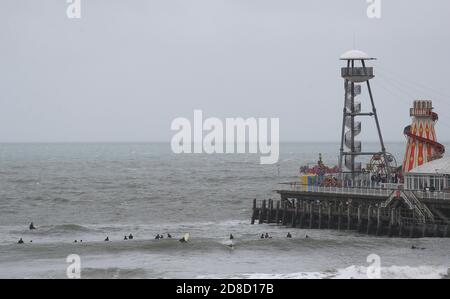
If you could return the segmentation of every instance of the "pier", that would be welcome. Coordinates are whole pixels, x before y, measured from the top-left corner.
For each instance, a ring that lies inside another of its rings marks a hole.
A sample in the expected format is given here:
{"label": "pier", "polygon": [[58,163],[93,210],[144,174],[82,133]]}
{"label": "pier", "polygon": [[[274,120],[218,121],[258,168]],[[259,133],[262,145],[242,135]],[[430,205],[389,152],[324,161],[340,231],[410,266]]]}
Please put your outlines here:
{"label": "pier", "polygon": [[352,231],[364,234],[380,236],[418,238],[427,237],[450,237],[449,223],[447,216],[450,211],[450,193],[444,192],[428,192],[397,190],[382,188],[332,187],[307,186],[291,183],[286,184],[280,184],[280,188],[275,191],[281,196],[279,200],[253,200],[251,223],[280,225],[293,228],[314,229],[329,229],[345,231]]}
{"label": "pier", "polygon": [[[324,165],[321,154],[315,167],[301,166],[299,181],[281,184],[276,191],[280,196],[280,200],[275,201],[271,199],[259,201],[254,200],[251,220],[252,224],[257,222],[309,229],[333,229],[351,231],[379,236],[402,237],[450,237],[449,227],[450,221],[450,157],[444,157],[445,147],[437,141],[435,124],[439,117],[434,108],[431,100],[416,100],[409,112],[413,123],[404,129],[404,134],[407,139],[404,161],[401,167],[397,166],[396,158],[386,150],[375,106],[375,101],[370,82],[375,77],[373,67],[365,65],[374,58],[359,50],[350,50],[339,58],[347,63],[341,70],[341,75],[344,80],[344,101],[342,119],[341,142],[338,166],[331,168]],[[367,152],[362,150],[362,142],[355,139],[361,134],[362,117],[373,117],[376,126],[380,150],[376,152]],[[362,111],[361,95],[365,86],[367,90],[369,111]],[[365,165],[355,158],[365,156],[370,162]]]}

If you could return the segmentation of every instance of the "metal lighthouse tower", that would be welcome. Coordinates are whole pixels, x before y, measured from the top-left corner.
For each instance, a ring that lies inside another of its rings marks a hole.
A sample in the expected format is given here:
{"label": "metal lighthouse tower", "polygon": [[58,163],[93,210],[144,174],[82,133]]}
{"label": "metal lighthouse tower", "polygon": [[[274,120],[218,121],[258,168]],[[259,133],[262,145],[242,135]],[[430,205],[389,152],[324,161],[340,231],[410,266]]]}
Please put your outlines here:
{"label": "metal lighthouse tower", "polygon": [[[390,175],[390,167],[389,162],[390,158],[386,151],[380,127],[370,83],[369,81],[374,78],[373,71],[373,67],[366,67],[366,61],[375,60],[362,51],[352,50],[343,54],[340,59],[346,61],[346,67],[341,68],[341,75],[345,82],[345,99],[343,113],[342,131],[339,164],[339,170],[344,180],[356,180],[357,176],[363,173],[362,164],[356,161],[357,156],[372,156],[384,160],[384,168],[383,172],[388,178]],[[363,152],[361,141],[356,140],[357,135],[361,134],[361,122],[359,118],[364,116],[373,117],[376,124],[380,146],[380,152]],[[366,85],[372,108],[370,112],[361,112],[361,102],[355,100],[362,92],[362,87]]]}

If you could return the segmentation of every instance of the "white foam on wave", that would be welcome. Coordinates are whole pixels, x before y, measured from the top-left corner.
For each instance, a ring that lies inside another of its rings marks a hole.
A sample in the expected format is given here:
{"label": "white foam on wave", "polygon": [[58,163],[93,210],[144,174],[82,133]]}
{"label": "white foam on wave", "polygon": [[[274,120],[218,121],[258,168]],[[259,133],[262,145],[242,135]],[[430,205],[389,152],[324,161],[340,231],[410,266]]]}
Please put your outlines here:
{"label": "white foam on wave", "polygon": [[[232,279],[310,279],[369,279],[367,272],[368,268],[363,266],[351,266],[346,268],[337,270],[321,272],[303,272],[283,274],[250,273],[246,274],[233,275],[225,278]],[[381,279],[441,279],[449,276],[450,268],[442,266],[420,266],[416,267],[404,266],[381,267]],[[224,277],[200,276],[196,278],[222,278]]]}

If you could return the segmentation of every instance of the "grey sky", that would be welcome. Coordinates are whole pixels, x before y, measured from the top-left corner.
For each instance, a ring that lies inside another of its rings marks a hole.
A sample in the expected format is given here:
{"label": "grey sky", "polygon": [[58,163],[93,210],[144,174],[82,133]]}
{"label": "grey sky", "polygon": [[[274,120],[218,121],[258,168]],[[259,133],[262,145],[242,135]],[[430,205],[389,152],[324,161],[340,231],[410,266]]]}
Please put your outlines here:
{"label": "grey sky", "polygon": [[[72,21],[66,17],[66,0],[1,0],[0,5],[0,142],[143,141],[169,141],[173,134],[170,130],[170,122],[178,116],[193,118],[193,109],[203,109],[205,117],[280,117],[281,141],[339,141],[343,98],[343,82],[340,76],[340,55],[354,46],[377,57],[373,88],[383,132],[388,141],[403,141],[402,130],[409,122],[409,108],[414,97],[432,99],[441,119],[436,128],[439,140],[450,140],[450,2],[443,0],[424,1],[382,0],[382,19],[367,19],[365,0],[323,1],[275,0],[82,0],[82,19]],[[375,140],[374,127],[363,122],[364,139]],[[398,79],[389,81],[395,75]]]}

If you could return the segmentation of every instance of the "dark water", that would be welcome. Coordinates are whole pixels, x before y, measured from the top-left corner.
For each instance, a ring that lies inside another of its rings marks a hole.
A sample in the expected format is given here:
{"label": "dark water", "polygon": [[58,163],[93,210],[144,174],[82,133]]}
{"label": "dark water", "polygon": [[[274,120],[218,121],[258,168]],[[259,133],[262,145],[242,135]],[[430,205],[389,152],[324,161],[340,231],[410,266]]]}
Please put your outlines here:
{"label": "dark water", "polygon": [[[278,182],[296,180],[299,166],[308,163],[316,163],[319,151],[327,164],[336,164],[338,144],[319,143],[315,144],[281,144],[279,165],[260,165],[258,155],[173,155],[168,144],[4,144],[0,146],[0,277],[66,277],[66,257],[70,254],[79,254],[82,262],[82,277],[102,278],[217,277],[306,277],[365,277],[368,254],[378,254],[381,259],[383,277],[440,277],[445,275],[450,264],[450,241],[446,239],[423,239],[419,240],[376,238],[350,233],[330,231],[290,229],[266,225],[249,225],[252,198],[278,198],[272,191]],[[153,240],[157,233],[169,233],[178,238],[187,231],[191,237],[190,243],[182,244],[175,239]],[[391,151],[401,163],[404,144],[388,144]],[[236,237],[234,251],[224,245],[230,232]],[[269,232],[274,239],[260,241],[258,236],[263,232]],[[31,232],[26,228],[32,220],[39,229]],[[133,232],[135,240],[123,241],[123,236]],[[409,249],[414,244],[428,249],[418,251]],[[283,238],[289,230],[295,237],[291,240]],[[15,244],[21,236],[27,244]],[[112,242],[101,241],[108,235]],[[71,243],[82,238],[83,243]],[[306,233],[312,238],[304,239]]]}

